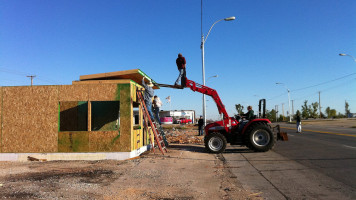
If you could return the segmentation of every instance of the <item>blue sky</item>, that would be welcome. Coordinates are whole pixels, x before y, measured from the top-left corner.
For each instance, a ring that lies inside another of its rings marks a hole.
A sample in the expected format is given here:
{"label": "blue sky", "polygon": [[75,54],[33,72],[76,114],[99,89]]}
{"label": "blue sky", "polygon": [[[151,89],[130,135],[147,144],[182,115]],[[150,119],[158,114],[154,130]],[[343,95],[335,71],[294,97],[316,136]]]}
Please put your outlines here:
{"label": "blue sky", "polygon": [[[179,74],[174,61],[180,51],[187,59],[187,77],[202,84],[201,48],[201,0],[129,0],[107,0],[103,1],[83,0],[70,1],[24,0],[1,0],[0,8],[0,86],[29,85],[31,80],[25,75],[35,75],[34,85],[46,85],[69,84],[81,75],[133,69],[139,68],[159,83],[173,84]],[[235,111],[234,105],[239,103],[245,106],[252,105],[256,111],[259,98],[267,98],[267,108],[271,109],[278,105],[280,113],[284,104],[285,115],[288,108],[288,97],[286,87],[274,83],[280,82],[290,89],[295,111],[299,109],[305,100],[310,104],[319,100],[318,92],[320,91],[322,111],[329,106],[344,114],[345,99],[350,105],[351,112],[356,112],[356,63],[349,57],[338,56],[339,52],[356,56],[356,0],[272,0],[268,1],[224,0],[217,1],[205,0],[203,4],[203,32],[205,36],[215,21],[232,16],[238,18],[233,21],[221,21],[214,26],[205,44],[205,69],[207,81],[206,85],[217,90],[229,114],[233,115]],[[155,92],[162,99],[171,95],[171,105],[164,102],[163,109],[183,109],[196,110],[198,115],[202,113],[202,95],[186,89],[180,90],[163,88]],[[217,119],[218,113],[213,101],[209,96],[207,104],[207,118]],[[217,74],[218,78],[208,78]]]}

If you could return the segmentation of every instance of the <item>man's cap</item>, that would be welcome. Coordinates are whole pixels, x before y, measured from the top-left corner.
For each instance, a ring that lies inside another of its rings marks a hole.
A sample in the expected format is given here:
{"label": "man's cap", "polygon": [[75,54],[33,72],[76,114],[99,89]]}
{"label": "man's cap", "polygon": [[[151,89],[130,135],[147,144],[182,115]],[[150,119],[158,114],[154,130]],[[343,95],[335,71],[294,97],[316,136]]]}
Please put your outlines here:
{"label": "man's cap", "polygon": [[146,84],[150,87],[153,87],[154,86],[152,82],[150,80],[148,84]]}

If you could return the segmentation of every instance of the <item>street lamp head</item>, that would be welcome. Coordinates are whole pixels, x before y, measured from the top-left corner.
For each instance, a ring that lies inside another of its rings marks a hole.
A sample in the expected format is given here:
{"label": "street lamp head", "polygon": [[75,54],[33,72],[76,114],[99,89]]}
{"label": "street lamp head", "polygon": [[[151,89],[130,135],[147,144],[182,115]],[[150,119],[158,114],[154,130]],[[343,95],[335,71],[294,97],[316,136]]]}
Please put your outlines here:
{"label": "street lamp head", "polygon": [[231,21],[236,19],[235,16],[233,16],[231,17],[226,18],[223,20],[227,21]]}
{"label": "street lamp head", "polygon": [[347,56],[347,54],[340,53],[339,56]]}
{"label": "street lamp head", "polygon": [[277,84],[282,84],[284,83],[277,82],[276,84],[279,85]]}

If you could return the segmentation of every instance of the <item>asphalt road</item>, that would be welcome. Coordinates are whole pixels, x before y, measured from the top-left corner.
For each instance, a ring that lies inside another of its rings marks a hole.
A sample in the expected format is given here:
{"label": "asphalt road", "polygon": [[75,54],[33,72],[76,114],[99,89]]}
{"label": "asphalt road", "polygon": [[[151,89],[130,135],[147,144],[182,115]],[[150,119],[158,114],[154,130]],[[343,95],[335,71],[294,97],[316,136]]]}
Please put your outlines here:
{"label": "asphalt road", "polygon": [[340,128],[320,126],[303,126],[303,133],[296,133],[295,125],[281,124],[282,130],[288,133],[289,141],[285,142],[278,141],[273,151],[262,153],[257,153],[250,151],[245,148],[234,146],[230,146],[223,154],[225,161],[232,172],[245,188],[254,192],[254,196],[261,197],[265,199],[356,199],[356,128]]}

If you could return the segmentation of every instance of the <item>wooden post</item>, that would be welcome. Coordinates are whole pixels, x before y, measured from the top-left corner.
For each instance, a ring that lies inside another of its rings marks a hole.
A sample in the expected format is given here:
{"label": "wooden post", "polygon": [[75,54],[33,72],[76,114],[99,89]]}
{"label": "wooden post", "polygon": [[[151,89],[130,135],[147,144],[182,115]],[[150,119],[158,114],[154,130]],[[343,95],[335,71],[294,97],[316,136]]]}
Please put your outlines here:
{"label": "wooden post", "polygon": [[91,131],[91,120],[92,122],[91,118],[92,112],[91,108],[92,106],[91,105],[91,101],[88,101],[88,121],[87,126],[88,124],[87,131]]}

